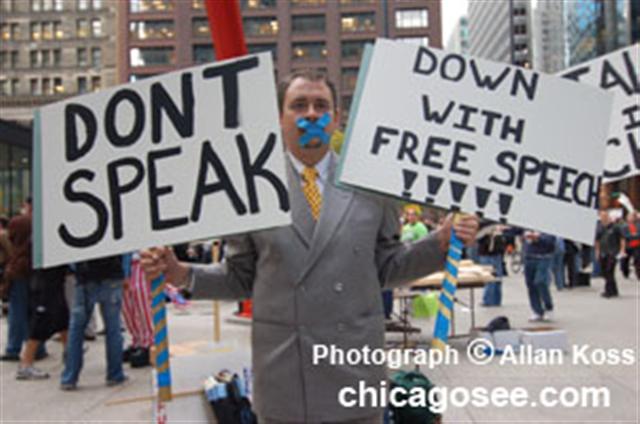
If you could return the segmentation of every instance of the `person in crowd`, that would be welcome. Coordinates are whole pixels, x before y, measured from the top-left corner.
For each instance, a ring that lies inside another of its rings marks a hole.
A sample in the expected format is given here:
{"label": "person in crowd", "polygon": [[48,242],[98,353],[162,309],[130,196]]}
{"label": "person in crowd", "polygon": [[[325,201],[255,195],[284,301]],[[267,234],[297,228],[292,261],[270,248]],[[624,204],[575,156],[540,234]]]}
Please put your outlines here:
{"label": "person in crowd", "polygon": [[[8,285],[9,306],[7,340],[5,354],[0,357],[2,361],[19,361],[23,343],[27,340],[29,332],[29,285],[32,274],[31,247],[32,215],[32,202],[29,196],[23,203],[20,213],[11,219],[8,226],[9,239],[12,246],[12,253],[5,264],[5,279]],[[35,359],[41,359],[48,356],[43,344],[38,349]]]}
{"label": "person in crowd", "polygon": [[[421,208],[417,205],[411,204],[404,207],[404,223],[402,226],[400,241],[405,242],[414,242],[426,237],[429,231],[424,223],[420,220]],[[382,290],[382,296],[387,329],[392,330],[403,327],[398,327],[392,322],[393,306],[394,299],[393,296],[393,290]]]}
{"label": "person in crowd", "polygon": [[38,347],[56,333],[60,333],[61,342],[66,346],[69,321],[69,312],[65,296],[64,286],[68,267],[64,265],[34,271],[29,286],[29,336],[23,348],[18,369],[16,375],[16,380],[38,380],[50,378],[48,373],[34,366],[35,359]]}
{"label": "person in crowd", "polygon": [[[400,243],[399,212],[393,203],[381,197],[350,190],[334,183],[337,161],[327,143],[340,121],[334,86],[323,75],[313,71],[303,71],[284,77],[279,87],[280,120],[286,151],[286,165],[292,225],[227,238],[227,253],[224,263],[207,265],[179,262],[170,248],[155,248],[142,252],[142,260],[148,280],[163,272],[168,281],[190,285],[195,298],[240,299],[253,297],[252,350],[254,378],[254,404],[260,423],[322,422],[343,423],[381,423],[382,411],[374,407],[346,408],[339,403],[338,392],[344,387],[358,384],[377,385],[387,380],[385,367],[380,365],[334,366],[324,361],[315,364],[311,362],[314,344],[325,344],[344,349],[367,346],[374,350],[384,346],[384,318],[380,289],[406,283],[444,267],[451,228],[465,244],[474,240],[478,225],[477,218],[467,216],[455,223],[449,216],[440,228],[417,242]],[[316,136],[309,141],[302,137],[310,128]]]}
{"label": "person in crowd", "polygon": [[525,282],[527,287],[530,306],[533,312],[530,321],[535,322],[553,320],[554,306],[549,288],[550,280],[550,273],[552,258],[555,248],[555,238],[554,236],[534,231],[524,231],[524,264]]}
{"label": "person in crowd", "polygon": [[502,279],[504,274],[503,259],[506,247],[506,239],[504,235],[505,226],[501,225],[489,225],[479,231],[481,235],[477,242],[478,246],[478,263],[492,266],[496,280],[488,283],[484,286],[482,305],[487,307],[496,306],[500,306],[502,301]]}
{"label": "person in crowd", "polygon": [[623,232],[625,244],[625,255],[621,261],[621,270],[625,278],[629,278],[630,274],[630,263],[634,267],[636,279],[640,280],[640,212],[632,211],[627,214],[626,223],[623,229]]}
{"label": "person in crowd", "polygon": [[606,210],[602,210],[599,215],[600,219],[597,229],[595,247],[595,255],[599,262],[602,275],[605,280],[605,285],[604,290],[601,294],[602,297],[607,298],[617,297],[619,294],[617,284],[615,277],[615,269],[618,255],[624,256],[624,240],[622,227],[611,219],[609,214]]}
{"label": "person in crowd", "polygon": [[130,363],[133,368],[145,367],[150,365],[150,350],[153,345],[154,340],[152,316],[151,311],[151,296],[150,287],[145,278],[140,265],[140,258],[138,253],[134,253],[131,257],[130,272],[125,272],[127,275],[124,286],[122,310],[125,324],[131,336],[131,344],[123,353],[123,360]]}
{"label": "person in crowd", "polygon": [[579,266],[579,258],[578,254],[580,250],[579,244],[571,240],[565,239],[565,247],[564,264],[566,268],[567,278],[565,281],[567,288],[571,288],[576,286],[577,282]]}
{"label": "person in crowd", "polygon": [[0,216],[0,298],[2,301],[2,314],[5,315],[8,311],[7,305],[8,299],[8,283],[4,277],[4,270],[9,257],[12,253],[13,249],[12,245],[9,239],[8,229],[9,219],[4,216]]}
{"label": "person in crowd", "polygon": [[69,327],[69,336],[64,368],[61,377],[60,389],[65,390],[75,390],[83,364],[83,345],[85,328],[94,308],[95,304],[99,304],[105,328],[106,338],[105,343],[107,363],[106,381],[109,386],[120,385],[128,379],[123,370],[123,338],[121,332],[121,318],[123,282],[125,275],[126,259],[122,254],[108,257],[80,262],[75,264],[75,270],[77,282]]}
{"label": "person in crowd", "polygon": [[552,258],[552,262],[551,267],[552,274],[557,290],[560,291],[565,288],[564,261],[566,247],[564,239],[560,237],[555,237],[555,246]]}

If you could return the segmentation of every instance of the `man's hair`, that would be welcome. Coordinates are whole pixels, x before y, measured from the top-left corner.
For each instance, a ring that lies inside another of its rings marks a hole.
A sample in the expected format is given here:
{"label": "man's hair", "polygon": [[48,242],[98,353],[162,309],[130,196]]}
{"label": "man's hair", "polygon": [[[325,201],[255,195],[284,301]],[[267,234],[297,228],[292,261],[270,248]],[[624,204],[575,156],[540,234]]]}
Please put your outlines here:
{"label": "man's hair", "polygon": [[314,69],[306,69],[302,70],[299,70],[285,76],[278,84],[278,105],[280,113],[282,113],[284,102],[285,94],[292,82],[297,78],[301,78],[312,82],[316,82],[320,81],[325,83],[329,87],[334,105],[334,111],[338,109],[337,96],[337,92],[335,86],[328,78],[325,72]]}

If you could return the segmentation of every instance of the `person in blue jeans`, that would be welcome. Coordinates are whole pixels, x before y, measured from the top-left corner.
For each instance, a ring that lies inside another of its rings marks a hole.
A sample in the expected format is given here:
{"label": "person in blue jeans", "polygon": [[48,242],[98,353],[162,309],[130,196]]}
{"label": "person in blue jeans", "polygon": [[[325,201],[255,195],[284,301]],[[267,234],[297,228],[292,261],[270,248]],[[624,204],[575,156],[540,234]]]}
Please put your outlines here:
{"label": "person in blue jeans", "polygon": [[549,289],[550,279],[550,271],[555,245],[555,237],[550,235],[540,233],[531,231],[524,231],[524,266],[525,280],[527,287],[530,304],[533,314],[529,320],[533,322],[544,321],[548,321],[553,319],[553,303]]}
{"label": "person in blue jeans", "polygon": [[564,261],[565,253],[565,244],[564,239],[560,237],[555,237],[555,245],[554,252],[552,258],[552,272],[557,290],[560,291],[565,288]]}
{"label": "person in blue jeans", "polygon": [[61,377],[61,390],[75,390],[83,364],[83,348],[85,328],[92,314],[95,304],[100,304],[101,311],[106,333],[106,339],[105,343],[107,362],[106,383],[110,386],[121,384],[128,379],[123,370],[122,356],[123,348],[123,338],[121,332],[121,316],[123,285],[126,269],[126,256],[117,255],[109,257],[77,263],[75,269],[77,280],[69,328],[69,337],[65,357],[65,365]]}
{"label": "person in blue jeans", "polygon": [[479,231],[480,238],[478,240],[478,263],[492,266],[496,280],[486,284],[484,288],[483,295],[482,306],[501,306],[502,296],[502,279],[504,275],[503,262],[503,257],[506,247],[506,239],[503,233],[505,227],[501,225],[489,225]]}

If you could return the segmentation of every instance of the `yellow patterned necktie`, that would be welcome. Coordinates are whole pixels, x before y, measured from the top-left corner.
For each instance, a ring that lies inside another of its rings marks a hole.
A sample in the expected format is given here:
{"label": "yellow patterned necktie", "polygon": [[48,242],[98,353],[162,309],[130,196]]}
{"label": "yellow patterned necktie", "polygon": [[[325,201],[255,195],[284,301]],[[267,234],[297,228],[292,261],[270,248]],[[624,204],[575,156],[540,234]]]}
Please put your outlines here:
{"label": "yellow patterned necktie", "polygon": [[312,167],[305,167],[302,172],[303,182],[302,190],[309,204],[313,218],[317,221],[322,205],[322,197],[317,182],[316,182],[318,174],[317,170]]}

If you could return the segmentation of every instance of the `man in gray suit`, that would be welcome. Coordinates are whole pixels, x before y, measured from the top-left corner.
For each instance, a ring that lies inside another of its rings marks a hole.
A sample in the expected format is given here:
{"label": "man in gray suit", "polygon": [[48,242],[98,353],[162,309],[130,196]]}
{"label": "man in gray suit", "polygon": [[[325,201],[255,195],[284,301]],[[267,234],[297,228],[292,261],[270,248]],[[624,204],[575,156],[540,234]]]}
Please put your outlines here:
{"label": "man in gray suit", "polygon": [[[479,221],[474,217],[465,217],[455,224],[448,218],[443,226],[418,242],[406,245],[399,241],[399,213],[393,202],[380,197],[337,187],[334,182],[336,159],[326,142],[340,121],[334,88],[323,75],[303,71],[286,78],[279,86],[280,120],[286,149],[289,192],[293,225],[228,238],[226,261],[220,264],[202,266],[178,262],[170,249],[156,248],[143,253],[143,265],[150,280],[163,272],[169,281],[190,283],[194,297],[222,299],[253,299],[252,350],[254,376],[254,405],[261,423],[381,423],[381,410],[370,407],[343,407],[339,401],[339,390],[346,386],[357,387],[360,382],[378,388],[387,378],[384,366],[312,364],[313,345],[334,346],[341,349],[384,348],[384,317],[380,293],[382,287],[394,287],[443,268],[452,226],[460,239],[467,243],[475,238]],[[314,128],[314,138],[309,139],[309,126]]]}

